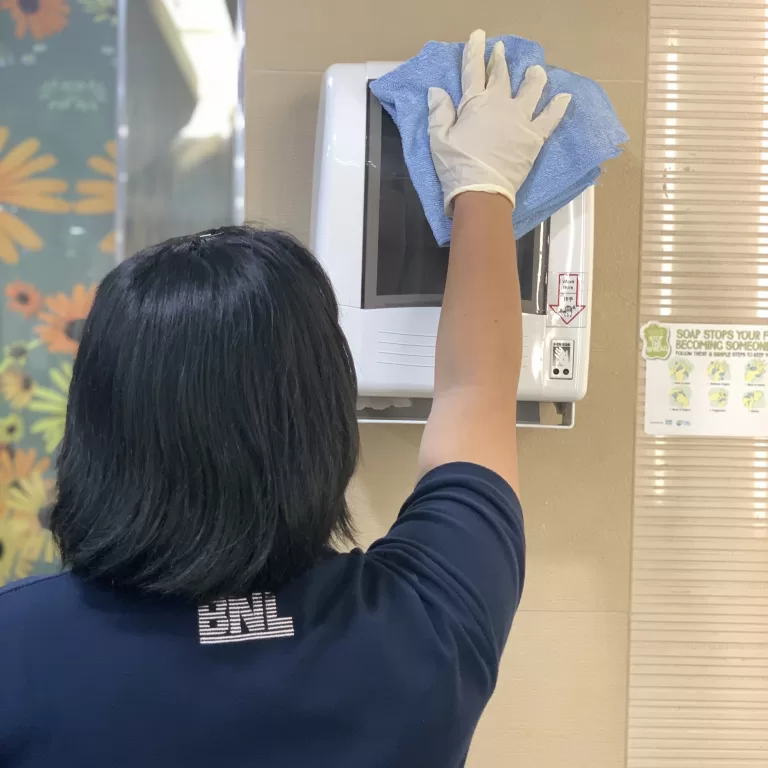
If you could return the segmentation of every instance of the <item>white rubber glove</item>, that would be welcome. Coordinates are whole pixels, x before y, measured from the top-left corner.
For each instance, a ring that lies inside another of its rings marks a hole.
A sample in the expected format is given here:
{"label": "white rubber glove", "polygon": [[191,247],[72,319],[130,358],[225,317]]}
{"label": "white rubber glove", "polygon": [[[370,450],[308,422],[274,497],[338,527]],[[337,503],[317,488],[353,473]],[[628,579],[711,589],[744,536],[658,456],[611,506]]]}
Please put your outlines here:
{"label": "white rubber glove", "polygon": [[443,191],[447,216],[452,214],[452,201],[458,194],[468,191],[494,192],[506,196],[514,206],[516,194],[528,175],[544,143],[560,122],[571,100],[570,94],[556,95],[534,121],[533,116],[547,81],[546,71],[539,65],[529,68],[515,98],[513,98],[503,42],[496,42],[486,72],[485,61],[486,34],[480,29],[472,34],[464,50],[462,74],[463,97],[457,112],[448,93],[438,88],[429,89],[429,129],[432,157]]}

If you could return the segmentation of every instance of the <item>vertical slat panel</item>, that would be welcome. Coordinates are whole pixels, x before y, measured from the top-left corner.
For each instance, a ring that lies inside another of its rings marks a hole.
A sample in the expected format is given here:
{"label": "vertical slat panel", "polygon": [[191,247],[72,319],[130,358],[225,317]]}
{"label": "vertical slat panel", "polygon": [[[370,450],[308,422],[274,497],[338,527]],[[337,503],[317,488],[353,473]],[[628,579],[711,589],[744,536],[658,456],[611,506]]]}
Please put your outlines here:
{"label": "vertical slat panel", "polygon": [[[643,434],[644,368],[641,360],[636,455],[628,737],[628,768],[735,768],[768,764],[768,439],[652,438]],[[768,316],[768,0],[651,0],[646,125],[640,323],[658,319],[674,322],[765,323]]]}

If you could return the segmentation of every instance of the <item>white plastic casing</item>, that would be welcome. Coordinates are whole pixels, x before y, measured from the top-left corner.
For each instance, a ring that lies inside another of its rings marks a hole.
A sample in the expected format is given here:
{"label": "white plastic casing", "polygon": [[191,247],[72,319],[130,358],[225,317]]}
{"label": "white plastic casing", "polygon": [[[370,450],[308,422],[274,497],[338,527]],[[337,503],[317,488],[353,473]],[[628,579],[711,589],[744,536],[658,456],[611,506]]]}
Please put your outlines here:
{"label": "white plastic casing", "polygon": [[[395,62],[370,62],[366,64],[336,64],[327,70],[323,81],[316,139],[311,232],[311,247],[332,280],[341,309],[341,322],[353,353],[361,396],[386,397],[431,397],[433,391],[435,342],[440,312],[440,307],[403,307],[362,309],[366,166],[366,132],[368,83],[399,65]],[[523,314],[523,363],[517,399],[545,402],[567,402],[580,400],[586,393],[589,351],[593,249],[594,197],[592,187],[551,217],[546,315]],[[552,355],[556,341],[559,350],[573,350],[572,369],[558,369]]]}

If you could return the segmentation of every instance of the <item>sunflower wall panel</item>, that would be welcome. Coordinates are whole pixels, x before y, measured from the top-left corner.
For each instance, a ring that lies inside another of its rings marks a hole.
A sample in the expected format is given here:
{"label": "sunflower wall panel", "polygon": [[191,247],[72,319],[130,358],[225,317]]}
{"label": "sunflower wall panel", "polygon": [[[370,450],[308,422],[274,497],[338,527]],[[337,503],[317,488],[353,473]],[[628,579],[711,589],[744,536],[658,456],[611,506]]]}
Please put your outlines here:
{"label": "sunflower wall panel", "polygon": [[72,362],[97,281],[113,266],[115,189],[116,7],[111,0],[40,0],[34,3],[8,0],[0,3],[0,281],[2,288],[0,311],[0,584],[58,568],[45,519],[53,488],[52,464],[62,433]]}
{"label": "sunflower wall panel", "polygon": [[[644,365],[641,359],[637,429],[627,759],[629,768],[726,768],[768,766],[768,437],[760,439],[655,438],[644,435]],[[768,3],[764,0],[651,0],[646,117],[640,311],[640,323],[651,321],[765,324],[768,317]]]}

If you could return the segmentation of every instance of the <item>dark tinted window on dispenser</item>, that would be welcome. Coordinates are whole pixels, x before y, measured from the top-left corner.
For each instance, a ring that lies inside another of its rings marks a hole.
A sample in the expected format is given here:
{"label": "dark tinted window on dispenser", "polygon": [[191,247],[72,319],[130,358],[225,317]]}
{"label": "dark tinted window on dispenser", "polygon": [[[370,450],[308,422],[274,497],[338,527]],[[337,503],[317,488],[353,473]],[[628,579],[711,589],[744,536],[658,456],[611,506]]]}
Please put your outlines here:
{"label": "dark tinted window on dispenser", "polygon": [[[410,306],[439,306],[444,292],[448,260],[448,247],[439,247],[423,212],[422,206],[408,173],[397,127],[373,96],[369,94],[366,214],[363,301],[363,307]],[[548,235],[548,222],[517,241],[518,268],[525,311],[538,312],[540,303],[543,309],[546,271],[542,266]]]}

